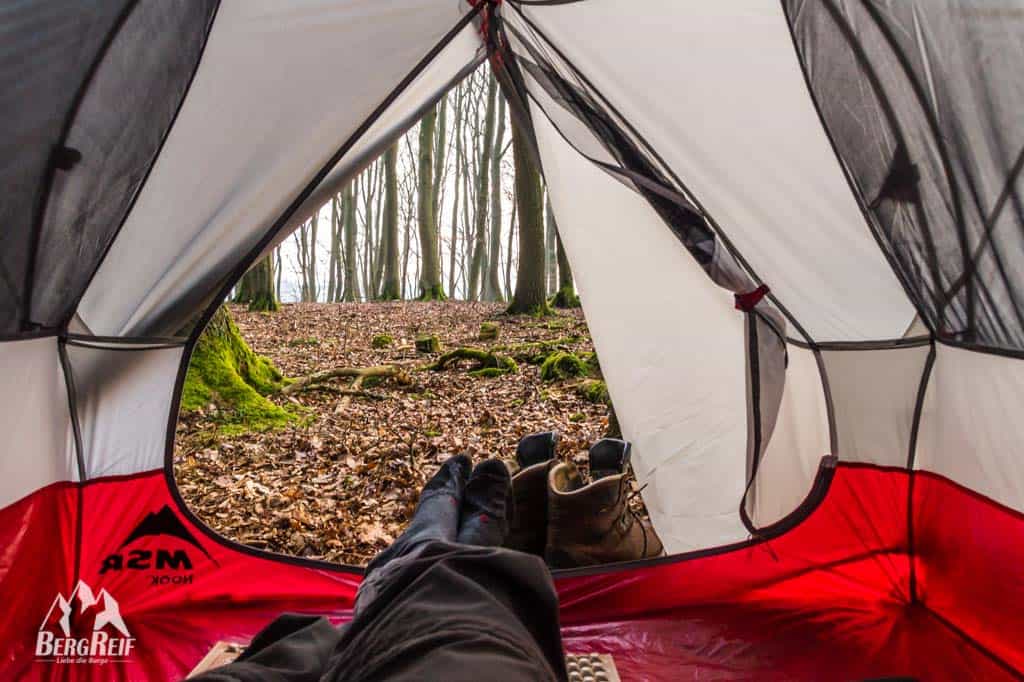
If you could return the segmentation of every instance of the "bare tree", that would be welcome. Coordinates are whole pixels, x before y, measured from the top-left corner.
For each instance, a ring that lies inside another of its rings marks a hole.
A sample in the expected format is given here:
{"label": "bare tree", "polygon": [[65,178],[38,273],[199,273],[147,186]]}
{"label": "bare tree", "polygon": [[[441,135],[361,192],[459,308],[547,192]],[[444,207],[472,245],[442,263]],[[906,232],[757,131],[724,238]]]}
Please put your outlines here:
{"label": "bare tree", "polygon": [[423,119],[420,124],[418,159],[419,167],[418,211],[420,242],[420,262],[421,270],[419,278],[421,300],[444,300],[445,295],[440,278],[438,243],[438,230],[432,202],[433,180],[433,152],[434,132],[437,114],[436,109],[432,109]]}
{"label": "bare tree", "polygon": [[486,259],[488,226],[487,219],[489,181],[490,177],[490,161],[493,149],[492,142],[495,120],[496,81],[491,74],[488,81],[487,97],[483,130],[482,135],[478,135],[479,154],[476,167],[474,229],[474,247],[469,276],[469,286],[466,299],[477,300],[478,288]]}
{"label": "bare tree", "polygon": [[524,133],[513,119],[512,129],[515,176],[516,201],[519,212],[519,259],[515,290],[508,312],[512,314],[524,313],[537,314],[546,314],[548,309],[545,295],[543,201],[539,171]]}
{"label": "bare tree", "polygon": [[503,151],[502,147],[505,130],[505,99],[499,90],[497,94],[497,125],[492,146],[492,156],[490,160],[490,241],[487,274],[485,282],[483,299],[489,301],[498,301],[503,299],[499,274],[500,270],[501,211],[501,166]]}
{"label": "bare tree", "polygon": [[257,261],[243,276],[237,288],[236,303],[246,303],[251,311],[277,311],[279,306],[274,287],[275,282],[273,254],[269,254]]}
{"label": "bare tree", "polygon": [[343,301],[355,301],[360,298],[358,277],[357,252],[357,226],[356,213],[357,187],[354,179],[345,187],[343,200],[344,212],[343,224],[344,238],[344,285],[342,297]]}
{"label": "bare tree", "polygon": [[385,300],[399,299],[402,294],[399,269],[398,236],[398,195],[397,164],[398,148],[397,143],[387,149],[384,158],[384,173],[385,177],[382,240],[383,246],[383,278],[381,298]]}

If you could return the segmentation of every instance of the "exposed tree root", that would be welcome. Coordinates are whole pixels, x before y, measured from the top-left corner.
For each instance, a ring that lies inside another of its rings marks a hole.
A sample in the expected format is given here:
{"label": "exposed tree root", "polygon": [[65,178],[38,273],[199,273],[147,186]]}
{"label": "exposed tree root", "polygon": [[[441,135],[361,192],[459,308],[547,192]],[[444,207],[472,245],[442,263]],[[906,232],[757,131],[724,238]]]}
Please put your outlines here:
{"label": "exposed tree root", "polygon": [[476,364],[469,374],[474,376],[485,377],[491,377],[519,370],[518,366],[512,358],[478,348],[468,347],[460,347],[444,353],[430,368],[439,371],[446,369],[452,364],[461,360],[473,360]]}
{"label": "exposed tree root", "polygon": [[353,381],[349,388],[350,393],[357,394],[365,381],[370,378],[394,378],[404,383],[412,383],[403,369],[394,365],[382,365],[361,368],[357,367],[344,367],[334,368],[294,379],[279,391],[285,395],[292,395],[316,387],[335,378],[346,377],[352,377]]}

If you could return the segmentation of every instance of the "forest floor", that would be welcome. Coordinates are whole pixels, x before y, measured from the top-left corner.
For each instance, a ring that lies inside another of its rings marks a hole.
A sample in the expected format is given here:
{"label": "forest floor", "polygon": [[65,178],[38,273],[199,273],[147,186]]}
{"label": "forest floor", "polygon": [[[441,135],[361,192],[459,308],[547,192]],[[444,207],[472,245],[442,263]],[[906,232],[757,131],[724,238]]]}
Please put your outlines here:
{"label": "forest floor", "polygon": [[[451,302],[285,304],[278,313],[252,313],[233,305],[230,310],[242,334],[253,350],[271,359],[287,377],[298,377],[339,366],[360,367],[394,364],[406,370],[404,380],[365,381],[362,395],[339,395],[344,382],[292,395],[275,394],[273,400],[299,416],[292,424],[274,431],[225,435],[214,409],[181,414],[177,430],[175,473],[180,492],[191,509],[218,533],[245,544],[270,551],[361,566],[399,534],[413,511],[421,486],[451,454],[466,452],[476,460],[492,456],[511,458],[520,436],[549,429],[560,431],[559,455],[585,467],[587,447],[605,434],[608,424],[607,404],[587,400],[584,380],[576,377],[544,381],[538,366],[522,360],[524,351],[557,349],[585,356],[594,349],[581,310],[559,311],[555,317],[504,316],[502,304]],[[423,367],[442,355],[417,353],[413,341],[421,334],[437,334],[444,351],[464,345],[521,357],[517,371],[490,377],[469,374],[473,363],[461,361],[440,372]],[[477,339],[484,321],[499,325],[499,338],[485,342]],[[394,340],[389,347],[374,348],[374,336],[388,335]]]}

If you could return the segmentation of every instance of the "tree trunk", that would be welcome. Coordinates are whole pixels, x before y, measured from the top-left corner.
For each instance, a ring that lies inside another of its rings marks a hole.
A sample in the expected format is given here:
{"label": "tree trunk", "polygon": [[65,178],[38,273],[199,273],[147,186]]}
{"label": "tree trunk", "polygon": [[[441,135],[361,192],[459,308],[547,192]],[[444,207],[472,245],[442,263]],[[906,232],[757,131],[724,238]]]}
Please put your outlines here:
{"label": "tree trunk", "polygon": [[580,307],[580,300],[575,290],[573,277],[568,258],[557,232],[557,226],[548,203],[548,221],[554,227],[558,267],[558,290],[553,301],[553,305],[558,308],[571,308]]}
{"label": "tree trunk", "polygon": [[516,196],[519,216],[519,259],[515,291],[508,310],[508,314],[549,314],[545,294],[543,202],[539,171],[531,155],[529,144],[513,119],[512,125]]}
{"label": "tree trunk", "polygon": [[332,197],[331,202],[330,250],[329,252],[328,281],[327,301],[332,302],[336,299],[337,291],[337,276],[336,263],[338,259],[338,236],[340,217],[338,206],[337,197]]}
{"label": "tree trunk", "polygon": [[462,157],[462,137],[461,133],[463,100],[463,87],[461,83],[456,89],[456,101],[453,133],[455,138],[454,163],[454,192],[451,219],[451,233],[449,250],[448,292],[454,299],[456,290],[456,256],[458,245],[458,219],[460,180],[460,161]]}
{"label": "tree trunk", "polygon": [[344,190],[344,261],[345,268],[343,300],[351,302],[359,299],[357,259],[356,188],[354,179]]}
{"label": "tree trunk", "polygon": [[555,223],[549,197],[548,197],[546,204],[545,260],[546,284],[547,293],[550,295],[555,293],[558,287],[557,274],[556,235],[557,235]]}
{"label": "tree trunk", "polygon": [[517,220],[517,202],[514,201],[511,214],[507,241],[507,258],[505,268],[505,289],[507,298],[511,299],[512,295],[511,277],[512,263],[513,259],[512,257],[515,234],[515,228]]}
{"label": "tree trunk", "polygon": [[238,288],[239,294],[235,299],[235,303],[247,303],[250,311],[276,311],[280,308],[274,289],[275,283],[273,254],[269,254],[256,262],[243,276]]}
{"label": "tree trunk", "polygon": [[279,245],[275,250],[275,273],[276,277],[275,288],[275,299],[280,302],[281,299],[281,292],[282,270],[283,270],[282,263],[281,247]]}
{"label": "tree trunk", "polygon": [[422,119],[419,138],[418,163],[419,168],[418,215],[420,242],[419,246],[421,266],[419,279],[420,289],[420,300],[444,300],[445,296],[440,277],[438,250],[438,231],[432,203],[433,149],[434,131],[436,120],[436,109],[433,109]]}
{"label": "tree trunk", "polygon": [[316,253],[319,210],[311,216],[310,225],[310,229],[309,250],[307,258],[307,283],[308,301],[312,302],[316,302],[318,298],[318,286],[316,264]]}
{"label": "tree trunk", "polygon": [[498,100],[497,117],[497,127],[492,148],[490,175],[490,241],[488,265],[483,298],[488,301],[498,301],[503,300],[500,277],[501,205],[501,173],[502,147],[505,129],[505,100],[499,91],[497,95]]}
{"label": "tree trunk", "polygon": [[385,300],[392,300],[401,298],[401,283],[399,279],[398,224],[397,143],[389,148],[384,156],[385,185],[384,192],[383,227],[382,232],[384,272],[381,294],[381,298]]}
{"label": "tree trunk", "polygon": [[496,79],[491,75],[488,82],[487,96],[483,134],[480,140],[480,152],[477,162],[477,175],[475,184],[474,247],[470,270],[468,300],[477,300],[478,286],[485,269],[488,227],[487,215],[489,191],[490,163],[492,152],[492,138],[494,133],[496,89]]}

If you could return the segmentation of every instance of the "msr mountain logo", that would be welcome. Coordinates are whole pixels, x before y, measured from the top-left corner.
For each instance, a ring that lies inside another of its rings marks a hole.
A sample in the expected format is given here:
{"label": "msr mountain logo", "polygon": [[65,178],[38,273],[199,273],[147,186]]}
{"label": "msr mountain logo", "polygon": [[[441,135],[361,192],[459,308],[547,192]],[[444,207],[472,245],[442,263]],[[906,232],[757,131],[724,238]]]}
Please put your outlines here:
{"label": "msr mountain logo", "polygon": [[131,635],[121,615],[118,602],[104,589],[95,594],[91,587],[83,581],[79,581],[69,597],[57,594],[38,631],[35,654],[39,660],[56,663],[104,663],[114,660],[125,660],[130,656],[135,640]]}
{"label": "msr mountain logo", "polygon": [[99,572],[103,574],[109,571],[159,571],[160,574],[150,575],[151,586],[188,584],[192,582],[192,572],[197,549],[208,561],[218,564],[185,526],[169,506],[165,505],[157,512],[147,514],[121,544],[118,550],[105,558]]}

